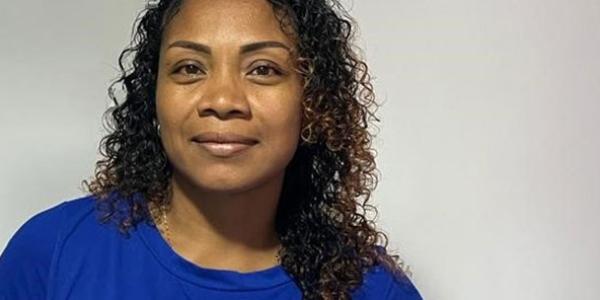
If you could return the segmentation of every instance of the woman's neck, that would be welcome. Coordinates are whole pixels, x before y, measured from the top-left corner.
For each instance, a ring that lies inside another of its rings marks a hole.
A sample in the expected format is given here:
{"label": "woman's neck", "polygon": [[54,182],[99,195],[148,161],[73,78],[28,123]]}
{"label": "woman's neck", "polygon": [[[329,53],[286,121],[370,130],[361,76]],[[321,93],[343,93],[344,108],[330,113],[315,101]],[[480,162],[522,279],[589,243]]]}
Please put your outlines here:
{"label": "woman's neck", "polygon": [[180,177],[174,176],[171,182],[171,197],[167,217],[168,224],[173,249],[179,254],[189,260],[203,267],[244,271],[248,271],[264,269],[278,264],[277,254],[281,246],[275,227],[275,218],[284,175],[255,189],[236,193],[200,191],[190,185]]}

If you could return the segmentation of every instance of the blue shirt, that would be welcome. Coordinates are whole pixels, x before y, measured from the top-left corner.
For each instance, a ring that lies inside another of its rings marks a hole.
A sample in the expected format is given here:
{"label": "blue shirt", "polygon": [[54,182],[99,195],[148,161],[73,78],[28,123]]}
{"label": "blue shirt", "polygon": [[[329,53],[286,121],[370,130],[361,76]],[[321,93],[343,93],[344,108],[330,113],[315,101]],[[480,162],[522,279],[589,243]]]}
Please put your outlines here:
{"label": "blue shirt", "polygon": [[[93,196],[86,196],[64,202],[37,214],[24,223],[11,239],[0,257],[0,300],[35,299],[250,299],[301,299],[301,291],[281,265],[258,271],[245,273],[228,270],[203,268],[181,257],[168,245],[155,227],[145,222],[140,222],[130,233],[129,237],[120,234],[114,225],[102,224],[96,218]],[[361,286],[353,294],[353,299],[386,299],[421,300],[419,293],[407,278],[406,282],[397,280],[387,271],[377,264],[368,271]]]}

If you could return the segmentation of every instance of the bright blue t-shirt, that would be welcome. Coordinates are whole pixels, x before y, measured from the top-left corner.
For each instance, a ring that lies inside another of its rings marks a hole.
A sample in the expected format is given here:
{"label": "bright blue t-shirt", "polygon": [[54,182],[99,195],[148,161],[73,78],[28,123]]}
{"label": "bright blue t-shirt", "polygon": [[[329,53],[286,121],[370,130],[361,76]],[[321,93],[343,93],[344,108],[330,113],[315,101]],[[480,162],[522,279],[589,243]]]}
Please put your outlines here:
{"label": "bright blue t-shirt", "polygon": [[[91,195],[67,201],[39,213],[28,220],[13,236],[0,257],[0,300],[37,299],[251,299],[301,299],[301,291],[281,265],[258,271],[246,273],[229,270],[203,268],[181,257],[168,245],[155,227],[145,222],[140,222],[130,233],[129,237],[119,233],[114,225],[102,224],[96,219],[95,199]],[[378,265],[370,269],[365,276],[363,284],[353,293],[353,299],[379,299],[422,300],[421,296],[409,280],[399,281]]]}

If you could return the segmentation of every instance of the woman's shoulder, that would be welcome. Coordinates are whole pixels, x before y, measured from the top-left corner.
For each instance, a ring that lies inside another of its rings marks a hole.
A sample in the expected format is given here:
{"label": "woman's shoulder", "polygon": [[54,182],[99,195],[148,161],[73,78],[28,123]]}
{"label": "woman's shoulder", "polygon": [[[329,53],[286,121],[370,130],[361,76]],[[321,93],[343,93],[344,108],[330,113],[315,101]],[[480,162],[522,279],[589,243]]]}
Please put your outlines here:
{"label": "woman's shoulder", "polygon": [[0,296],[11,295],[26,290],[41,291],[45,285],[45,281],[50,271],[52,260],[61,240],[84,218],[94,209],[94,200],[90,195],[64,201],[37,213],[24,222],[13,235],[0,256]]}
{"label": "woman's shoulder", "polygon": [[[364,300],[371,299],[390,299],[407,300],[421,300],[423,299],[419,292],[407,274],[397,270],[391,271],[381,264],[377,264],[368,269],[363,279],[363,283],[359,289],[354,292],[353,299],[360,299]],[[380,245],[378,247],[380,251],[385,251]]]}
{"label": "woman's shoulder", "polygon": [[9,242],[19,242],[29,244],[34,243],[38,245],[51,243],[52,238],[62,233],[66,229],[76,224],[84,217],[93,211],[95,202],[93,196],[89,195],[64,201],[39,212],[32,216],[21,225]]}
{"label": "woman's shoulder", "polygon": [[396,275],[382,266],[379,265],[372,268],[365,278],[364,289],[370,291],[364,294],[378,294],[376,298],[371,297],[363,298],[358,299],[383,299],[414,300],[423,300],[417,289],[408,276],[404,274],[400,275]]}
{"label": "woman's shoulder", "polygon": [[54,244],[55,240],[64,230],[73,225],[92,210],[94,201],[92,196],[84,196],[78,198],[67,200],[39,212],[32,216],[21,225],[9,241],[7,248],[11,247],[19,246],[19,249],[24,250],[31,248],[32,251],[39,251],[42,246]]}

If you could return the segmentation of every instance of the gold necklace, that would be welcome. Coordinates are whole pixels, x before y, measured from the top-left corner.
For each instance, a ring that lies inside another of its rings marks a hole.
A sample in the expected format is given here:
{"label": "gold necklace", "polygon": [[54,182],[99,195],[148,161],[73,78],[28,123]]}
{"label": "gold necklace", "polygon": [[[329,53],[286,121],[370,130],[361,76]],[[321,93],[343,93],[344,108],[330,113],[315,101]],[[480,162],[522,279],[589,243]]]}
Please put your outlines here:
{"label": "gold necklace", "polygon": [[[166,239],[167,243],[173,248],[173,244],[170,236],[171,236],[169,228],[168,220],[167,215],[167,208],[165,204],[157,205],[153,202],[149,202],[148,204],[151,216],[155,223],[162,236]],[[276,254],[277,263],[281,263],[281,258],[278,251]],[[280,248],[281,250],[281,245]]]}
{"label": "gold necklace", "polygon": [[154,202],[149,202],[150,210],[151,215],[158,229],[165,238],[168,244],[172,246],[172,242],[171,240],[169,227],[167,215],[167,209],[165,203],[158,206]]}

